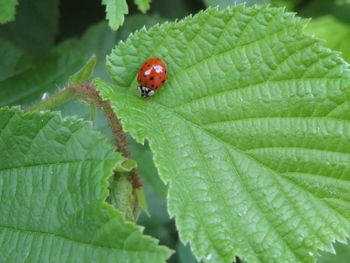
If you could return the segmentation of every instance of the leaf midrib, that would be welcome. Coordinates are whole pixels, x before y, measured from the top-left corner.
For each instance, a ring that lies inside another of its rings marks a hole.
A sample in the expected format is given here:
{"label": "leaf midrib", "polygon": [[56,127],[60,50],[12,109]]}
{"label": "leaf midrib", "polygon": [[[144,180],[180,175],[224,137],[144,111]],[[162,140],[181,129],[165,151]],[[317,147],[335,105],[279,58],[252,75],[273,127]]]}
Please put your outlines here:
{"label": "leaf midrib", "polygon": [[39,167],[44,166],[42,167],[49,166],[60,165],[71,164],[89,162],[94,163],[92,162],[111,161],[116,161],[113,159],[100,159],[102,160],[90,158],[89,159],[79,160],[75,160],[57,161],[53,162],[39,163],[31,164],[27,165],[21,164],[21,166],[16,166],[1,168],[0,171],[0,176],[3,171],[17,170],[15,169],[19,170],[23,169]]}
{"label": "leaf midrib", "polygon": [[[188,119],[175,110],[167,106],[162,104],[157,101],[155,101],[153,105],[156,105],[167,110],[167,111],[171,113],[193,126],[204,132],[204,131],[213,138],[223,143],[228,145],[238,151],[244,153],[244,151],[229,143],[217,137],[217,136],[206,129],[205,126],[215,125],[225,123],[242,122],[254,120],[266,120],[291,119],[314,120],[319,120],[317,119],[323,120],[328,119],[332,121],[339,122],[343,122],[345,121],[338,118],[327,117],[323,116],[307,116],[303,117],[299,116],[289,117],[280,116],[276,117],[252,117],[239,119],[229,120],[214,122],[207,123],[202,126]],[[312,150],[318,150],[315,148],[297,147],[295,148],[300,148]],[[331,151],[329,152],[341,153],[345,153],[347,152]],[[260,149],[258,148],[250,148],[249,150]],[[258,163],[262,164],[254,158]],[[280,147],[283,148],[285,147]]]}
{"label": "leaf midrib", "polygon": [[2,228],[4,229],[8,229],[15,232],[26,232],[28,233],[41,235],[53,237],[54,238],[58,238],[70,241],[71,242],[79,244],[86,245],[99,248],[112,250],[119,251],[122,253],[128,252],[129,253],[143,253],[154,254],[154,252],[143,250],[142,251],[136,250],[128,250],[124,247],[123,249],[104,246],[102,246],[97,244],[86,242],[84,242],[80,240],[71,239],[71,238],[64,236],[56,234],[58,233],[53,233],[42,231],[34,230],[19,228],[15,228],[11,226],[8,226],[0,225],[0,229]]}
{"label": "leaf midrib", "polygon": [[[257,159],[247,154],[243,151],[227,142],[219,138],[210,132],[198,125],[189,120],[177,112],[166,106],[159,103],[160,102],[155,102],[152,106],[156,105],[157,106],[164,109],[168,112],[174,115],[181,120],[190,125],[190,127],[194,127],[206,134],[217,142],[222,144],[236,151],[255,162],[263,168],[271,171],[271,174],[280,175],[281,178],[286,178],[276,171],[267,166],[262,163]],[[302,262],[303,262],[299,256],[285,241],[279,232],[275,231],[281,238],[281,239],[287,246],[292,254]],[[302,215],[303,221],[311,230],[313,234],[318,236],[319,240],[324,240],[317,233],[313,226],[312,227]],[[320,202],[316,202],[320,205],[325,206],[329,209],[333,211],[334,210],[328,203]],[[294,204],[289,202],[294,209],[295,212],[301,215],[300,211]],[[275,179],[274,182],[279,185],[280,185],[279,179]],[[295,187],[305,189],[297,185],[293,182],[291,182]],[[304,190],[311,195],[315,198],[315,196],[311,192]],[[337,212],[338,215],[343,219],[345,218]],[[263,214],[259,206],[260,214],[265,215]],[[270,219],[269,221],[265,216],[265,220],[270,223]],[[243,185],[245,185],[244,181],[241,180]],[[237,176],[238,174],[241,178],[240,173],[237,172]],[[327,220],[323,219],[324,222],[327,222]],[[251,197],[252,200],[256,200],[255,199]],[[284,189],[281,186],[280,189]],[[338,231],[334,231],[338,233]],[[326,245],[328,244],[323,244]]]}
{"label": "leaf midrib", "polygon": [[[191,99],[192,100],[182,102],[179,104],[175,104],[171,107],[178,108],[182,108],[197,102],[218,96],[226,95],[232,93],[241,92],[244,90],[260,88],[265,84],[268,85],[269,83],[276,84],[274,83],[280,84],[282,85],[285,81],[287,85],[289,81],[290,82],[294,82],[317,81],[324,80],[326,79],[324,78],[319,77],[311,78],[312,77],[307,78],[303,77],[305,78],[292,78],[288,79],[270,80],[264,80],[260,82],[254,83],[248,83],[248,84],[235,89],[225,90],[223,90],[219,92],[207,94],[204,96],[199,97]],[[325,80],[329,81],[339,81],[339,78],[328,78]],[[341,105],[342,104],[338,104],[337,107]],[[332,109],[333,110],[336,108]]]}
{"label": "leaf midrib", "polygon": [[[231,148],[255,162],[266,169],[271,171],[271,174],[278,174],[277,172],[266,166],[256,159],[251,156],[246,154],[236,147],[218,138],[213,134],[187,119],[181,115],[162,104],[156,103],[156,105],[167,110],[169,112],[174,115],[178,118],[189,124],[189,125],[198,129],[213,139],[220,143],[224,145],[227,152],[226,147]],[[257,208],[259,212],[263,216],[265,220],[279,237],[289,250],[290,253],[296,258],[303,262],[303,261],[300,257],[290,245],[283,237],[280,232],[275,229],[268,218],[265,213],[259,205],[256,204],[259,202],[256,202],[255,197],[252,196],[250,192],[246,190],[249,195],[251,200],[255,203]],[[242,186],[245,186],[245,182],[242,179],[241,173],[236,170],[236,172],[240,179]],[[312,228],[303,217],[303,222],[308,225],[314,234],[317,232]],[[300,211],[292,204],[291,204],[294,208],[295,212],[300,214]],[[249,240],[245,238],[246,242],[252,247]],[[280,184],[278,180],[275,179],[274,181],[276,184]],[[233,161],[231,154],[227,153],[231,160]],[[254,254],[256,255],[259,259],[258,254]],[[231,166],[234,168],[236,166]]]}
{"label": "leaf midrib", "polygon": [[[252,153],[263,150],[276,149],[285,149],[292,150],[294,149],[299,150],[303,150],[313,152],[321,152],[334,154],[345,155],[349,155],[350,158],[350,152],[331,151],[329,150],[313,148],[309,148],[298,146],[266,146],[263,147],[260,147],[248,148],[244,150],[244,152],[249,153],[251,152]],[[350,178],[349,179],[350,181]]]}

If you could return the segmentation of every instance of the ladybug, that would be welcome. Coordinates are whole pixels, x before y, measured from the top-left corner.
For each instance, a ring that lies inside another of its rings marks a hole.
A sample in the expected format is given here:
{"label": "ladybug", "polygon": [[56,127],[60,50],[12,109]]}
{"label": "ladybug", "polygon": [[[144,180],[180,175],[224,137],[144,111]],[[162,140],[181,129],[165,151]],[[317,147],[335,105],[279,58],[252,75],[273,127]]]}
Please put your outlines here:
{"label": "ladybug", "polygon": [[139,71],[137,79],[138,81],[138,88],[141,94],[141,96],[146,98],[154,95],[155,91],[161,88],[167,79],[167,67],[165,63],[162,59],[154,57],[155,58],[150,58],[145,61],[142,65]]}

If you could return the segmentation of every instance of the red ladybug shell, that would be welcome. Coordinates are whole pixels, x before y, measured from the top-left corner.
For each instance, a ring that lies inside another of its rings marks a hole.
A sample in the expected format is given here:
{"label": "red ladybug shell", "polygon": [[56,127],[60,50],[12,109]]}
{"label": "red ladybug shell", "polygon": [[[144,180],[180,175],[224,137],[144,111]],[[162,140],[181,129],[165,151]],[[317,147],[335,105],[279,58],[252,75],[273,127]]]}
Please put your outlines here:
{"label": "red ladybug shell", "polygon": [[150,58],[145,61],[142,65],[138,74],[138,75],[137,79],[140,86],[141,87],[147,88],[151,90],[156,90],[161,88],[165,82],[167,78],[167,67],[164,61],[159,58],[154,57],[156,58]]}

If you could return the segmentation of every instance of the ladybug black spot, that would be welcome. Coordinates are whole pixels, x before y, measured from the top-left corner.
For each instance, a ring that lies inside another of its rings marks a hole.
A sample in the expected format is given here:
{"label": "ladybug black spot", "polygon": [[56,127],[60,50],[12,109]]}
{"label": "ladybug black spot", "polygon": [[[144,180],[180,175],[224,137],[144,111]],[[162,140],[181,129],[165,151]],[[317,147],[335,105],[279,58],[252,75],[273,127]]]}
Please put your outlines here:
{"label": "ladybug black spot", "polygon": [[165,83],[165,80],[163,80],[162,83]]}
{"label": "ladybug black spot", "polygon": [[151,87],[153,88],[154,86],[152,83]]}
{"label": "ladybug black spot", "polygon": [[147,63],[147,67],[150,67],[152,65],[148,64]]}
{"label": "ladybug black spot", "polygon": [[154,80],[154,77],[150,77],[150,80]]}

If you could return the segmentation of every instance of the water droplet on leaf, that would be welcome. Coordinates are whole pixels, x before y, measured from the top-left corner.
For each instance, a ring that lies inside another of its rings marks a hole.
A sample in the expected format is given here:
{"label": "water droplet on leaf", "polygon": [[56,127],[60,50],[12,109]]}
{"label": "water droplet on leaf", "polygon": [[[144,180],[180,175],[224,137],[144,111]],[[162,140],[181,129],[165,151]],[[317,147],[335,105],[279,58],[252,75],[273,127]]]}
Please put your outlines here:
{"label": "water droplet on leaf", "polygon": [[49,95],[46,91],[45,93],[42,94],[41,99],[43,101],[47,99]]}

